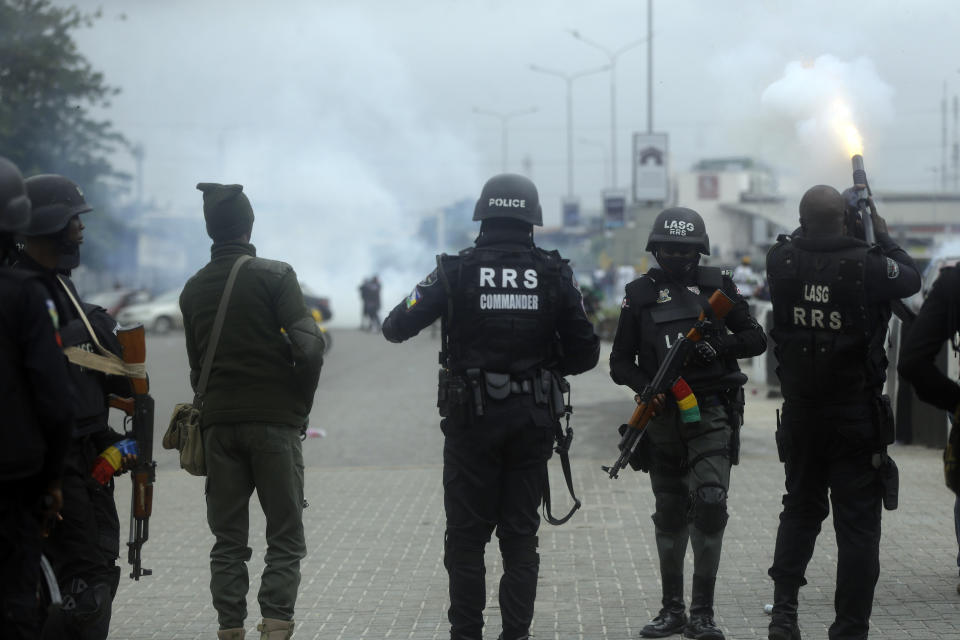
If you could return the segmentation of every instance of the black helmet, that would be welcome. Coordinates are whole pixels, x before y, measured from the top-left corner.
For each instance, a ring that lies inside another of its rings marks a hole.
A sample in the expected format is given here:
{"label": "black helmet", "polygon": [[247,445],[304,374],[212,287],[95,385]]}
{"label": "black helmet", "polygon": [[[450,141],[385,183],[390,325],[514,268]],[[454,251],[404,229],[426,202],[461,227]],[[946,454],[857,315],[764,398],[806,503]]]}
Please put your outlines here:
{"label": "black helmet", "polygon": [[18,232],[24,229],[30,222],[31,205],[22,176],[18,168],[6,158],[0,157],[0,232]]}
{"label": "black helmet", "polygon": [[494,218],[509,218],[533,225],[542,226],[542,212],[536,187],[533,182],[524,176],[513,174],[500,174],[489,179],[484,186],[475,207],[473,221],[481,221]]}
{"label": "black helmet", "polygon": [[57,233],[66,227],[68,222],[76,215],[91,211],[92,207],[85,201],[83,193],[77,184],[63,176],[52,174],[43,174],[28,178],[25,182],[28,195],[32,203],[32,213],[30,224],[22,233],[27,236],[41,236]]}
{"label": "black helmet", "polygon": [[645,250],[651,252],[655,250],[656,245],[663,244],[680,244],[695,245],[700,253],[704,255],[710,255],[709,240],[702,217],[694,210],[683,207],[674,207],[663,210],[655,219]]}

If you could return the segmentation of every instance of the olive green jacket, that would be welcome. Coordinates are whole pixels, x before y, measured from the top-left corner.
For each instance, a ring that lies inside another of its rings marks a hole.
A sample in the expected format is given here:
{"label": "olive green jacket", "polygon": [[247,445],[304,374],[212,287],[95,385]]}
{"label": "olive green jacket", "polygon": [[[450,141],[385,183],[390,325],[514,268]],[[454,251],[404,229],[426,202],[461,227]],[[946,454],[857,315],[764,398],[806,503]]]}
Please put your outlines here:
{"label": "olive green jacket", "polygon": [[[217,346],[202,407],[202,425],[258,422],[304,426],[310,412],[322,364],[323,342],[313,318],[306,309],[294,270],[286,263],[254,257],[240,268],[229,302],[221,335]],[[196,390],[203,360],[227,277],[236,259],[243,255],[256,255],[255,246],[244,243],[213,243],[210,262],[188,280],[180,296],[192,387]]]}

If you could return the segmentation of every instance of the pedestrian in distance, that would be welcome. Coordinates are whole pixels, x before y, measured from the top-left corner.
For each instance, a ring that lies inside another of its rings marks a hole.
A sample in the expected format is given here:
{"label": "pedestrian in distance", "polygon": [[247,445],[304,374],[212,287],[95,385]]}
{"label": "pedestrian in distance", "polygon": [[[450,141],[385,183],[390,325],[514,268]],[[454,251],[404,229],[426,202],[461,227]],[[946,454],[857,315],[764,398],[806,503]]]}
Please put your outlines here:
{"label": "pedestrian in distance", "polygon": [[777,371],[784,401],[776,432],[777,449],[785,471],[785,492],[772,565],[768,572],[774,583],[774,601],[768,636],[770,640],[798,640],[801,636],[798,621],[798,594],[822,524],[832,508],[838,550],[834,619],[828,634],[831,640],[867,639],[875,587],[880,574],[879,553],[882,507],[896,508],[897,470],[886,449],[896,437],[889,399],[880,394],[886,377],[887,360],[884,345],[893,300],[911,295],[920,289],[920,275],[912,259],[890,238],[885,222],[869,203],[877,244],[871,245],[854,235],[861,225],[847,225],[847,200],[831,186],[817,185],[806,191],[799,204],[800,228],[793,236],[781,235],[767,255],[767,276],[773,311],[772,338],[776,344]]}
{"label": "pedestrian in distance", "polygon": [[368,330],[378,334],[381,330],[381,323],[379,315],[379,311],[381,307],[381,284],[377,275],[375,275],[365,281],[361,287],[361,294],[363,302],[363,309],[364,319],[363,326]]}
{"label": "pedestrian in distance", "polygon": [[51,293],[58,318],[63,346],[70,362],[67,367],[73,393],[74,426],[67,452],[62,482],[63,508],[43,548],[56,574],[64,603],[53,609],[43,625],[43,639],[79,638],[101,640],[108,636],[113,601],[119,584],[119,521],[114,498],[114,468],[99,464],[107,450],[123,452],[117,472],[122,472],[135,462],[135,454],[128,446],[133,442],[108,426],[108,395],[131,396],[131,385],[127,376],[109,374],[77,359],[82,355],[105,350],[120,358],[123,352],[117,336],[118,324],[104,309],[83,302],[68,274],[78,265],[84,227],[80,217],[92,210],[78,185],[64,176],[49,174],[32,176],[25,181],[32,208],[29,225],[21,232],[26,241],[16,266],[44,281]]}
{"label": "pedestrian in distance", "polygon": [[384,338],[396,343],[408,340],[441,317],[441,365],[438,401],[444,438],[443,480],[446,521],[444,562],[449,578],[451,640],[481,640],[486,596],[484,550],[495,530],[505,570],[498,589],[502,626],[501,640],[523,640],[530,637],[539,569],[538,551],[539,507],[545,498],[547,465],[563,404],[561,376],[581,373],[594,367],[599,357],[599,341],[583,310],[582,299],[568,263],[556,252],[547,252],[534,245],[533,227],[543,224],[536,186],[524,176],[503,173],[486,181],[472,217],[482,224],[474,246],[454,256],[438,255],[437,266],[388,316],[383,325]]}
{"label": "pedestrian in distance", "polygon": [[[912,384],[920,399],[947,412],[951,423],[949,447],[945,461],[948,485],[954,493],[960,491],[960,484],[955,483],[958,474],[956,457],[960,452],[956,447],[960,433],[957,424],[960,419],[960,385],[942,372],[936,365],[936,359],[945,342],[950,341],[955,353],[960,347],[956,337],[960,325],[960,266],[951,266],[941,270],[925,300],[904,341],[898,366],[899,374]],[[960,494],[954,499],[954,520],[956,537],[960,548]],[[960,550],[956,563],[960,568]],[[960,582],[956,587],[960,594]]]}
{"label": "pedestrian in distance", "polygon": [[65,458],[73,427],[73,405],[65,358],[60,347],[58,316],[49,292],[31,272],[11,269],[10,263],[15,255],[15,234],[29,226],[31,204],[19,169],[6,158],[0,158],[0,406],[4,406],[4,421],[0,436],[0,613],[4,637],[13,640],[35,640],[41,631],[37,596],[41,572],[41,538],[63,506],[61,485]]}
{"label": "pedestrian in distance", "polygon": [[240,186],[200,182],[207,233],[213,241],[210,262],[189,279],[180,296],[191,383],[196,392],[221,298],[231,270],[241,260],[231,292],[200,410],[207,476],[206,483],[207,522],[215,539],[210,558],[210,588],[219,623],[218,639],[243,640],[247,606],[249,546],[249,501],[255,490],[266,518],[266,553],[258,600],[263,620],[258,625],[262,640],[285,640],[293,636],[295,607],[300,579],[300,562],[306,553],[302,514],[304,506],[304,470],[302,442],[322,366],[323,342],[316,323],[306,307],[294,269],[286,263],[256,257],[256,249],[250,242],[254,217],[252,205]]}
{"label": "pedestrian in distance", "polygon": [[[700,420],[686,422],[687,413],[679,408],[676,397],[661,394],[652,400],[659,411],[647,426],[639,455],[649,473],[656,506],[653,517],[662,586],[662,607],[656,617],[641,630],[640,637],[665,637],[682,632],[684,637],[705,640],[722,640],[724,635],[714,620],[714,592],[727,518],[727,504],[731,465],[738,461],[744,398],[742,388],[747,379],[736,360],[762,354],[767,346],[764,331],[752,316],[729,275],[714,267],[699,266],[700,256],[710,254],[709,238],[702,217],[690,208],[672,207],[657,215],[646,246],[660,265],[627,285],[610,358],[610,373],[614,382],[630,387],[637,395],[650,383],[674,342],[694,325],[714,291],[723,291],[735,304],[723,320],[710,316],[704,338],[694,344],[693,356],[682,372],[699,406]],[[688,540],[693,549],[694,567],[689,619],[685,608],[683,567]]]}

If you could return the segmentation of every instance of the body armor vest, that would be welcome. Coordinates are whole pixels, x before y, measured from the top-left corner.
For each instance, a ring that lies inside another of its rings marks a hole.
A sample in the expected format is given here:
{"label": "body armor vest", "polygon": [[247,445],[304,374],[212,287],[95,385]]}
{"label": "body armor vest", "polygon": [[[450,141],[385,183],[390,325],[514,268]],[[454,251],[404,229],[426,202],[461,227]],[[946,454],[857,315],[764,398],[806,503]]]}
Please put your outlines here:
{"label": "body armor vest", "polygon": [[[709,296],[722,285],[722,273],[718,268],[698,267],[696,285],[686,286],[669,279],[660,269],[652,269],[646,276],[652,281],[652,292],[642,296],[641,306],[650,323],[656,327],[656,331],[645,333],[643,337],[645,344],[644,351],[650,352],[649,346],[657,355],[657,363],[652,368],[651,374],[663,360],[674,342],[692,328],[702,311],[709,310]],[[683,376],[695,391],[705,388],[723,387],[723,381],[730,373],[740,371],[735,361],[718,358],[708,366],[692,364],[685,368]],[[713,331],[723,334],[727,331],[723,320],[712,319]]]}
{"label": "body armor vest", "polygon": [[[26,477],[39,471],[43,466],[45,446],[33,404],[32,390],[25,386],[29,380],[28,373],[24,364],[22,346],[5,330],[0,333],[0,379],[6,382],[8,387],[2,390],[4,405],[4,423],[0,438],[0,479],[7,480]],[[3,268],[0,272],[0,299],[5,307],[0,314],[19,314],[18,302],[21,290],[35,274],[28,272]],[[5,329],[10,326],[3,322]]]}
{"label": "body armor vest", "polygon": [[883,384],[886,362],[883,346],[886,324],[880,313],[868,307],[864,285],[867,259],[870,249],[864,242],[849,238],[833,238],[821,243],[805,239],[802,248],[788,238],[781,236],[777,250],[772,252],[767,267],[773,304],[774,328],[771,332],[779,365],[777,371],[785,397],[822,398],[849,396]]}
{"label": "body armor vest", "polygon": [[461,251],[458,267],[446,266],[441,262],[451,287],[448,293],[452,302],[447,319],[448,368],[456,374],[473,368],[521,377],[547,365],[554,356],[556,341],[555,314],[561,259],[556,252],[548,253],[535,247],[514,249],[487,246]]}
{"label": "body armor vest", "polygon": [[[107,428],[109,408],[107,402],[105,386],[105,374],[67,362],[67,368],[74,390],[75,425],[73,435],[75,439]],[[65,295],[60,295],[62,325],[60,330],[63,347],[76,347],[92,352],[96,352],[96,348],[88,331],[76,309]],[[105,311],[98,307],[81,303],[89,321],[102,345],[120,356],[120,349],[112,330],[116,323]]]}

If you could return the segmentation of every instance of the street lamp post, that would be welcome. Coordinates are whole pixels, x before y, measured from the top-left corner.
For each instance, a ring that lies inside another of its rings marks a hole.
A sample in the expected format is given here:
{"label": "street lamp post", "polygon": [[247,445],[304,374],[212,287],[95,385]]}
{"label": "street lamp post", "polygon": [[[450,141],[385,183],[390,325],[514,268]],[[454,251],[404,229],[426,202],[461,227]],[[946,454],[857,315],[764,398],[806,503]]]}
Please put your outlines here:
{"label": "street lamp post", "polygon": [[604,181],[610,180],[610,158],[608,158],[607,153],[606,145],[600,141],[582,137],[578,138],[578,142],[584,145],[596,147],[600,149],[601,156],[603,159],[603,171]]}
{"label": "street lamp post", "polygon": [[518,116],[535,113],[538,109],[535,107],[508,112],[501,112],[475,107],[473,109],[474,113],[496,117],[501,121],[501,140],[502,172],[507,173],[508,155],[508,131],[507,124],[509,119]]}
{"label": "street lamp post", "polygon": [[610,59],[610,108],[611,112],[610,123],[610,141],[612,176],[612,187],[617,188],[617,156],[616,133],[616,65],[618,57],[625,52],[646,42],[649,38],[643,38],[624,45],[614,51],[604,46],[583,36],[578,30],[572,29],[568,32],[575,38],[586,44],[602,51]]}
{"label": "street lamp post", "polygon": [[567,178],[568,185],[567,194],[571,199],[574,195],[573,182],[573,136],[572,113],[572,84],[575,79],[609,70],[610,65],[587,69],[572,73],[567,73],[531,64],[530,70],[537,72],[555,76],[565,80],[567,87]]}

